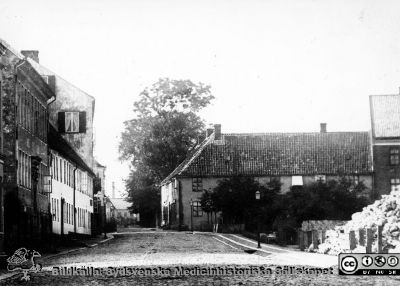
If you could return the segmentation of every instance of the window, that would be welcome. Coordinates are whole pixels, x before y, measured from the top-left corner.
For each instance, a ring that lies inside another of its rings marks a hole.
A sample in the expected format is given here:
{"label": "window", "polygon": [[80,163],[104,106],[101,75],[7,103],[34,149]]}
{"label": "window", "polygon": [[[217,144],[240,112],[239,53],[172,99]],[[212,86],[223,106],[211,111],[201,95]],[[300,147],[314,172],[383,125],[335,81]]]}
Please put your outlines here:
{"label": "window", "polygon": [[69,133],[74,132],[79,132],[79,112],[65,112],[65,132]]}
{"label": "window", "polygon": [[400,178],[392,178],[390,181],[391,187],[391,191],[399,191],[400,189]]}
{"label": "window", "polygon": [[326,182],[326,176],[324,175],[316,175],[315,177],[315,181],[317,182],[324,183]]}
{"label": "window", "polygon": [[292,186],[303,186],[303,177],[301,176],[292,176]]}
{"label": "window", "polygon": [[203,212],[202,210],[200,201],[193,201],[192,210],[193,217],[201,217],[203,216]]}
{"label": "window", "polygon": [[59,201],[60,200],[56,199],[56,214],[57,222],[58,222],[60,217],[59,216]]}
{"label": "window", "polygon": [[59,170],[58,172],[59,168],[59,162],[58,164],[59,161],[57,156],[56,158],[56,171],[55,176],[56,174],[55,178],[58,182],[59,178]]}
{"label": "window", "polygon": [[30,189],[31,187],[31,157],[22,151],[20,149],[18,152],[18,176],[17,174],[19,186],[20,185]]}
{"label": "window", "polygon": [[347,178],[349,182],[350,183],[352,183],[350,184],[354,186],[358,185],[360,180],[358,175],[350,175],[352,176],[347,176]]}
{"label": "window", "polygon": [[202,179],[203,178],[192,178],[192,191],[197,192],[201,191],[203,190]]}
{"label": "window", "polygon": [[399,165],[400,161],[400,153],[399,149],[395,148],[397,149],[390,149],[390,165]]}

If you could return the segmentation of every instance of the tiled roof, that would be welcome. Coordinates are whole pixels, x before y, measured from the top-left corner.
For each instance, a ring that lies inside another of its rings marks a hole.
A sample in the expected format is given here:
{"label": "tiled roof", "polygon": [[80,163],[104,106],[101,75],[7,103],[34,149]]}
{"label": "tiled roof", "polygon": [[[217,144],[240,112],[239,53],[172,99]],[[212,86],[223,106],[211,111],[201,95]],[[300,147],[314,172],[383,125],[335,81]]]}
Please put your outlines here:
{"label": "tiled roof", "polygon": [[202,153],[204,148],[205,148],[211,143],[214,138],[214,134],[211,134],[210,136],[206,138],[203,142],[199,144],[190,152],[189,153],[184,161],[168,176],[161,182],[161,186],[162,185],[167,182],[174,177],[181,174],[183,170],[185,170],[197,157],[198,156]]}
{"label": "tiled roof", "polygon": [[400,95],[374,95],[370,97],[370,104],[373,136],[376,138],[393,138],[400,137]]}
{"label": "tiled roof", "polygon": [[305,175],[328,174],[367,174],[372,172],[371,155],[369,136],[368,132],[333,132],[329,133],[276,133],[254,134],[223,134],[223,140],[216,141],[212,140],[207,140],[193,153],[169,176],[162,182],[164,183],[176,176],[192,177],[197,176],[221,176],[244,175],[258,176],[271,175]]}

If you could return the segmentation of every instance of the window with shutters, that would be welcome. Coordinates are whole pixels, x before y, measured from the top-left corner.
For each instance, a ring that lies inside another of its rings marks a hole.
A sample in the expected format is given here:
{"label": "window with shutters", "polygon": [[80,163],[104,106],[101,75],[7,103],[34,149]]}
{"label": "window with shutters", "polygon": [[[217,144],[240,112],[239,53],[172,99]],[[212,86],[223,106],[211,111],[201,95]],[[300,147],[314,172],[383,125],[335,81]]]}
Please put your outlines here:
{"label": "window with shutters", "polygon": [[68,133],[79,132],[79,112],[65,112],[65,131]]}
{"label": "window with shutters", "polygon": [[86,112],[84,111],[80,112],[76,111],[65,111],[61,112],[58,112],[58,131],[62,133],[85,133],[86,131]]}

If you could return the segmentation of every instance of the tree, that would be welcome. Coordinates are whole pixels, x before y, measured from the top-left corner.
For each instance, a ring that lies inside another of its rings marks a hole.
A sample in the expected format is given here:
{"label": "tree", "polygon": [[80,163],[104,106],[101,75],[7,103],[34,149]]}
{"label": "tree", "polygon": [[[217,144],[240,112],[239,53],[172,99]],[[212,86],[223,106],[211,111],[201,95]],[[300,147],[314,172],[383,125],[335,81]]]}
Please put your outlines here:
{"label": "tree", "polygon": [[188,80],[174,80],[163,78],[139,94],[139,98],[134,104],[134,118],[125,122],[125,129],[122,134],[119,147],[120,159],[130,161],[132,170],[126,182],[128,194],[128,200],[133,203],[133,208],[140,212],[142,217],[145,212],[149,216],[156,213],[160,210],[159,188],[158,184],[176,168],[185,158],[187,154],[194,146],[198,137],[204,129],[204,123],[197,114],[200,110],[208,105],[214,97],[211,93],[210,86],[200,83],[196,84]]}
{"label": "tree", "polygon": [[[254,228],[258,217],[260,217],[264,225],[273,222],[276,198],[280,190],[280,183],[274,180],[273,180],[265,186],[260,185],[255,179],[251,177],[236,176],[231,178],[220,181],[218,185],[213,189],[211,195],[208,191],[203,193],[201,200],[207,203],[205,211],[207,211],[209,205],[211,205],[214,211],[221,211],[225,223],[230,223],[234,224],[245,223],[247,227]],[[255,194],[259,190],[261,194],[261,200],[256,202]]]}
{"label": "tree", "polygon": [[345,177],[342,177],[338,180],[331,180],[327,182],[317,182],[306,185],[302,187],[293,187],[282,199],[282,203],[283,207],[278,220],[276,224],[282,225],[282,220],[291,221],[293,224],[293,228],[301,226],[302,221],[309,220],[346,220],[350,219],[352,214],[361,210],[370,201],[361,193],[366,189],[365,185],[361,182],[355,185]]}

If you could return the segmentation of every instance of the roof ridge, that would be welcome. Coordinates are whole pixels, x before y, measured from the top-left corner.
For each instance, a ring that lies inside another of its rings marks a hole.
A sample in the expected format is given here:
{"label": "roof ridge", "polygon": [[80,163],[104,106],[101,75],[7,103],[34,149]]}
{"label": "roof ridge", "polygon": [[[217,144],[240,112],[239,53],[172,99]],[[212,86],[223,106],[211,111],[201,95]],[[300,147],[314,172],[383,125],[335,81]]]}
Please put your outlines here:
{"label": "roof ridge", "polygon": [[197,157],[212,140],[210,139],[214,139],[214,133],[212,133],[212,134],[202,141],[198,147],[189,152],[183,161],[168,175],[165,179],[161,181],[160,185],[164,184],[174,176],[180,173],[187,168],[190,163]]}
{"label": "roof ridge", "polygon": [[368,131],[335,131],[331,132],[327,132],[323,133],[319,132],[258,132],[250,133],[224,133],[221,135],[228,136],[241,136],[254,135],[258,136],[267,135],[313,135],[322,134],[327,135],[332,134],[367,134],[370,132]]}

